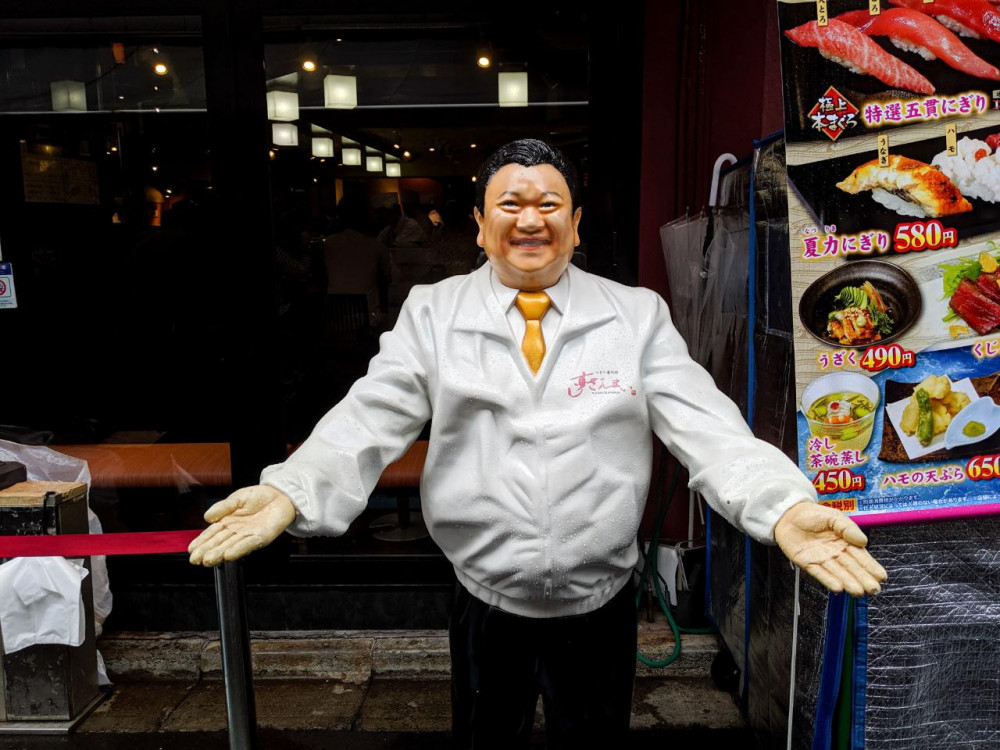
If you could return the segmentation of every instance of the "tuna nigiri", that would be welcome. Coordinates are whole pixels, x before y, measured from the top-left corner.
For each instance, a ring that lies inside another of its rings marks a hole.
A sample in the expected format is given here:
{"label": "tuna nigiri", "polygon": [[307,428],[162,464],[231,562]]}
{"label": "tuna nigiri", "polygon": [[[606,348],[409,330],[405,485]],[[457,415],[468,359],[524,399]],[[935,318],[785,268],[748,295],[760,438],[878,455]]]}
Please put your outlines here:
{"label": "tuna nigiri", "polygon": [[900,49],[916,52],[928,60],[938,58],[953,68],[977,77],[1000,81],[1000,71],[973,53],[956,35],[924,13],[907,8],[893,8],[873,17],[865,10],[847,12],[836,17],[836,20],[845,22],[859,29],[869,36],[888,36],[891,42]]}
{"label": "tuna nigiri", "polygon": [[889,86],[924,94],[934,93],[934,88],[930,81],[910,66],[885,51],[867,36],[850,24],[832,18],[826,26],[819,26],[815,20],[784,32],[792,41],[801,46],[818,48],[821,55],[857,73],[872,75]]}
{"label": "tuna nigiri", "polygon": [[922,0],[890,0],[891,4],[912,9],[932,16],[953,31],[962,36],[976,38],[986,38],[1000,42],[1000,13],[986,0],[936,0],[932,3],[925,4]]}

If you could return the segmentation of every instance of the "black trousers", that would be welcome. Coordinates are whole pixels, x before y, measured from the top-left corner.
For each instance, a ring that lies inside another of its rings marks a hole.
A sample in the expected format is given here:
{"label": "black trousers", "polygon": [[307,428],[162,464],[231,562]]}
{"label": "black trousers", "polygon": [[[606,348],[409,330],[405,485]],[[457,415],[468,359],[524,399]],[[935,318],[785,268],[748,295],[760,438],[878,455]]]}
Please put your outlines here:
{"label": "black trousers", "polygon": [[634,589],[630,583],[602,608],[585,615],[541,619],[515,616],[479,601],[459,584],[450,626],[453,733],[455,746],[461,750],[526,748],[531,734],[538,696],[542,695],[548,748],[623,747],[628,731],[636,664],[637,624]]}

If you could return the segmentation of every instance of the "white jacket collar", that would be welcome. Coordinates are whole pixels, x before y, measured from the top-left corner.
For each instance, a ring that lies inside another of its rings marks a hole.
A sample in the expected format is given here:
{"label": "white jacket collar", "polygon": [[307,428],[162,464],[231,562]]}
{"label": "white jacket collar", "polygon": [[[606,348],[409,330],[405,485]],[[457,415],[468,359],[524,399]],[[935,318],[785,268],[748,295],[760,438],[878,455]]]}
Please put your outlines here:
{"label": "white jacket collar", "polygon": [[[453,330],[479,333],[510,340],[510,331],[505,314],[491,289],[490,280],[491,269],[488,262],[471,274],[461,293]],[[564,272],[570,275],[569,299],[556,337],[557,341],[572,337],[615,318],[618,312],[602,287],[593,276],[571,265]]]}

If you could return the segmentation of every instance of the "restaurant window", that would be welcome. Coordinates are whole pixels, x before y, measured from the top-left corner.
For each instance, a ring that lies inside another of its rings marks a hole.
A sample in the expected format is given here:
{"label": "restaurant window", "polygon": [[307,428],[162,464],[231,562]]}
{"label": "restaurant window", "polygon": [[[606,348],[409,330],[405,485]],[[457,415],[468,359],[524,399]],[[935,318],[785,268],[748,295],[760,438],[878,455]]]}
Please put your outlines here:
{"label": "restaurant window", "polygon": [[[5,342],[20,364],[7,369],[7,404],[0,418],[0,438],[43,444],[89,460],[95,483],[90,502],[109,532],[187,529],[199,527],[204,507],[299,446],[319,419],[363,374],[412,287],[472,271],[484,262],[472,214],[479,165],[494,148],[519,137],[542,138],[563,150],[579,169],[584,220],[575,264],[623,280],[614,238],[633,224],[613,213],[638,201],[617,199],[618,164],[637,172],[637,139],[620,139],[615,128],[639,119],[620,105],[639,76],[615,79],[615,66],[637,71],[612,23],[571,5],[536,10],[530,29],[494,11],[418,13],[379,3],[338,16],[268,11],[261,17],[235,3],[187,3],[188,16],[155,15],[150,6],[123,20],[102,0],[93,18],[6,19],[0,34],[0,173],[7,199],[0,204],[0,259],[13,269],[18,306],[0,311]],[[342,538],[281,539],[245,560],[252,625],[262,629],[333,627],[440,627],[451,597],[451,567],[419,527],[419,460],[400,481],[377,486],[369,507]],[[111,559],[112,629],[203,629],[213,627],[212,577],[179,554]],[[262,31],[262,46],[229,36],[233,17]]]}
{"label": "restaurant window", "polygon": [[[585,12],[552,13],[530,29],[502,20],[470,22],[455,17],[448,23],[404,21],[364,25],[347,18],[267,17],[265,63],[272,134],[272,189],[278,263],[283,367],[282,378],[288,440],[292,445],[304,439],[320,416],[345,395],[377,351],[379,335],[394,325],[401,306],[412,287],[471,272],[486,260],[477,244],[477,226],[472,213],[479,165],[496,147],[520,137],[542,138],[562,149],[585,173],[588,147],[588,42]],[[575,263],[586,265],[587,220]]]}

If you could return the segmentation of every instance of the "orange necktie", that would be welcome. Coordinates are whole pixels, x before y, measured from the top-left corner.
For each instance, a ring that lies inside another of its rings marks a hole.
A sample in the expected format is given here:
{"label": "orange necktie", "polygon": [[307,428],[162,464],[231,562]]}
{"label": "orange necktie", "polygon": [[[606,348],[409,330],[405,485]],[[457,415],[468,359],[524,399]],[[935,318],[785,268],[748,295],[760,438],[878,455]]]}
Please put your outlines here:
{"label": "orange necktie", "polygon": [[519,292],[515,303],[525,320],[526,328],[522,343],[522,352],[533,373],[537,374],[545,354],[545,344],[541,328],[541,320],[549,309],[551,302],[549,296],[544,292]]}

